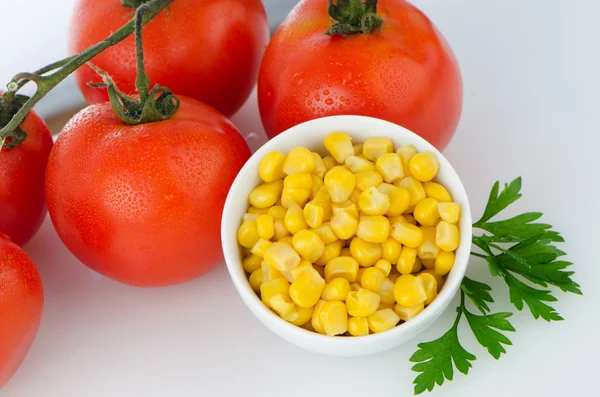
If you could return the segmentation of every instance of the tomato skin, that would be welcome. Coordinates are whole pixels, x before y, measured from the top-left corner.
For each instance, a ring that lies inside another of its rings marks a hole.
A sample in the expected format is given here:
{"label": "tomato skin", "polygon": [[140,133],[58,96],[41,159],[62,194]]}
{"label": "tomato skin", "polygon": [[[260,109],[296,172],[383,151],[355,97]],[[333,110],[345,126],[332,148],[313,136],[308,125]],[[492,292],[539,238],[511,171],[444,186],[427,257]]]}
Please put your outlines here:
{"label": "tomato skin", "polygon": [[331,37],[323,33],[333,24],[328,15],[327,0],[302,0],[276,32],[265,54],[259,76],[258,96],[262,121],[268,136],[273,137],[292,126],[320,117],[345,114],[361,115],[381,118],[403,126],[422,136],[439,149],[443,149],[449,142],[458,124],[462,107],[462,83],[458,65],[447,43],[429,19],[412,5],[402,0],[378,0],[378,14],[384,21],[380,32],[375,34],[361,34],[351,38]]}
{"label": "tomato skin", "polygon": [[[260,62],[269,38],[269,31],[265,11],[260,0],[177,0],[146,26],[143,31],[144,47],[146,68],[151,81],[168,87],[177,94],[197,99],[215,108],[227,116],[234,114],[247,100],[256,82]],[[104,39],[119,28],[134,15],[134,10],[121,6],[120,0],[77,0],[69,31],[69,52],[75,54]],[[92,63],[109,73],[122,91],[134,94],[136,73],[134,37],[131,37],[93,59]],[[77,83],[89,103],[97,103],[109,100],[106,89],[97,89],[86,85],[91,81],[100,81],[98,75],[85,65],[75,73]]]}
{"label": "tomato skin", "polygon": [[44,179],[46,166],[53,144],[51,133],[46,124],[33,110],[21,125],[22,129],[28,133],[27,139],[14,149],[3,148],[0,152],[0,231],[9,236],[16,244],[23,245],[29,241],[39,229],[46,217],[46,207],[44,197]]}
{"label": "tomato skin", "polygon": [[47,170],[46,191],[49,213],[60,238],[75,256],[93,270],[123,283],[144,287],[173,285],[191,280],[209,271],[223,260],[220,238],[220,222],[225,199],[233,180],[250,155],[248,145],[229,120],[212,108],[190,98],[181,97],[181,108],[170,120],[134,126],[126,125],[116,116],[109,103],[92,105],[79,113],[66,125],[59,137],[51,154]]}
{"label": "tomato skin", "polygon": [[44,297],[41,279],[35,265],[27,254],[18,246],[0,233],[0,370],[0,389],[11,378],[20,366],[28,352],[36,336],[40,323],[43,309]]}

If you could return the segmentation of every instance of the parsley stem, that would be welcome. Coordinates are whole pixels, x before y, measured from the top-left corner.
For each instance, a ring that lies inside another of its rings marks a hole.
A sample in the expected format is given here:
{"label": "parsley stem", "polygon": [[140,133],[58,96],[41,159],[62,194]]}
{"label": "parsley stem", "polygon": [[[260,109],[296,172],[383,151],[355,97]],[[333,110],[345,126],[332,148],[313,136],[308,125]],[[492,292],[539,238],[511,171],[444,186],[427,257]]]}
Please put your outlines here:
{"label": "parsley stem", "polygon": [[472,250],[471,255],[481,258],[486,259],[487,257],[488,256],[475,252],[474,253]]}

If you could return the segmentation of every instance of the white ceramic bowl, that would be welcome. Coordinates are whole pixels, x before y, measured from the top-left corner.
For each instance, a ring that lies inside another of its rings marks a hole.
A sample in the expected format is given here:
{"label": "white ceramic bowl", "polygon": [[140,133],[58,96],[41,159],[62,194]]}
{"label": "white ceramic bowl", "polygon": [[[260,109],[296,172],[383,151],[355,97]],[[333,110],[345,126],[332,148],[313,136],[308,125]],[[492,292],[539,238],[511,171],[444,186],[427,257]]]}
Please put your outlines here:
{"label": "white ceramic bowl", "polygon": [[[222,221],[222,244],[226,262],[232,280],[239,294],[246,305],[265,326],[284,339],[307,350],[328,355],[343,356],[358,356],[378,353],[395,347],[411,339],[433,323],[447,307],[457,292],[466,270],[470,253],[472,233],[470,208],[468,198],[460,178],[445,157],[429,143],[417,135],[402,127],[380,119],[358,116],[333,116],[309,121],[291,128],[269,141],[252,156],[239,173],[231,188],[226,201]],[[330,132],[341,131],[348,133],[355,142],[362,142],[371,137],[381,136],[390,138],[396,147],[406,144],[412,144],[420,151],[431,151],[437,155],[440,165],[440,170],[436,179],[448,189],[454,200],[461,205],[461,216],[459,224],[461,235],[461,242],[456,252],[456,261],[441,292],[431,305],[413,319],[383,333],[359,337],[331,337],[311,332],[284,321],[264,305],[250,286],[242,266],[242,255],[236,239],[236,234],[248,205],[247,197],[252,190],[261,183],[258,173],[259,162],[268,153],[272,151],[289,152],[293,147],[302,146],[325,155],[323,140]]]}

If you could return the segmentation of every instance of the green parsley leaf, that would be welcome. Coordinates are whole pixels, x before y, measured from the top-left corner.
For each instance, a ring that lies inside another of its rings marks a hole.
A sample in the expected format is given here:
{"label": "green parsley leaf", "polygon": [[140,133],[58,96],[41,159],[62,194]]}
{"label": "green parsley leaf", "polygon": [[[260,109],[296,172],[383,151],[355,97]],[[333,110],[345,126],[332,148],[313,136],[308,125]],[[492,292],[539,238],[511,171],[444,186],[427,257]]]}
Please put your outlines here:
{"label": "green parsley leaf", "polygon": [[503,331],[514,332],[515,330],[511,323],[507,319],[513,313],[504,312],[480,316],[465,310],[465,316],[473,333],[480,344],[488,349],[488,351],[495,359],[499,359],[501,355],[506,352],[502,344],[507,345],[512,345],[512,342],[503,334],[495,330],[497,329]]}
{"label": "green parsley leaf", "polygon": [[547,290],[540,290],[527,285],[519,280],[514,276],[508,273],[504,277],[505,281],[509,287],[510,297],[511,303],[520,311],[524,308],[523,301],[528,306],[534,318],[537,319],[540,317],[547,321],[560,321],[564,319],[557,313],[555,309],[544,302],[555,302],[558,300]]}
{"label": "green parsley leaf", "polygon": [[462,373],[466,375],[472,366],[471,361],[477,360],[475,356],[464,349],[460,343],[458,337],[458,325],[463,312],[459,308],[456,320],[452,328],[448,331],[439,339],[429,342],[418,344],[418,349],[409,360],[418,363],[412,367],[412,370],[420,373],[414,381],[414,391],[415,395],[422,394],[425,390],[432,391],[436,384],[440,386],[443,384],[445,379],[452,381],[454,373],[453,365]]}
{"label": "green parsley leaf", "polygon": [[502,192],[498,195],[499,187],[499,182],[496,182],[492,189],[483,215],[479,221],[474,224],[478,227],[482,224],[488,221],[522,196],[520,193],[522,181],[521,176],[508,184],[506,184]]}
{"label": "green parsley leaf", "polygon": [[[485,222],[476,227],[478,227],[491,233],[494,235],[493,241],[500,242],[517,242],[537,236],[551,229],[551,225],[540,223],[531,223],[542,217],[543,213],[531,212],[522,214],[506,220],[489,223]],[[558,233],[553,232],[553,240],[560,242],[564,241]]]}
{"label": "green parsley leaf", "polygon": [[468,277],[464,277],[461,287],[462,291],[466,294],[477,308],[484,314],[491,311],[486,302],[493,303],[494,301],[492,297],[489,292],[492,289],[489,285],[479,282],[472,280]]}

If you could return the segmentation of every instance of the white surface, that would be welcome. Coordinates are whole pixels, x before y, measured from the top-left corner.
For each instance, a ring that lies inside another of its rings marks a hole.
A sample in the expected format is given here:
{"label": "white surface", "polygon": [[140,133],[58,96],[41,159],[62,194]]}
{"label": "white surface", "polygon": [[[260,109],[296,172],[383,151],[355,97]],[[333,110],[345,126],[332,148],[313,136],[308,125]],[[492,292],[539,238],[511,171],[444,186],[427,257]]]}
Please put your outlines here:
{"label": "white surface", "polygon": [[[598,50],[600,3],[592,0],[501,0],[420,0],[416,3],[433,19],[452,44],[462,67],[465,86],[465,110],[456,136],[445,153],[466,185],[475,218],[480,215],[494,180],[508,181],[521,174],[524,178],[524,196],[512,211],[539,210],[567,238],[566,249],[586,296],[561,295],[556,307],[567,321],[548,324],[524,312],[512,318],[517,330],[511,337],[514,344],[498,362],[489,356],[466,331],[461,333],[464,346],[478,357],[468,377],[459,374],[436,392],[435,396],[596,396],[600,293],[598,289],[600,270],[597,257],[600,186],[597,173],[600,169],[599,130],[600,54]],[[12,381],[0,393],[1,397],[117,397],[244,396],[279,397],[344,395],[387,397],[410,396],[413,374],[408,359],[415,349],[410,343],[385,353],[358,359],[332,358],[306,352],[274,336],[243,306],[223,266],[201,279],[178,287],[145,291],[120,285],[91,273],[66,251],[47,222],[37,237],[26,248],[40,267],[46,293],[46,307],[40,332],[27,359]],[[71,0],[21,2],[0,0],[3,33],[25,24],[32,33],[0,40],[0,81],[5,81],[18,70],[34,68],[64,55],[63,39]],[[236,119],[242,131],[257,131],[256,105],[252,101]],[[436,338],[450,326],[454,313],[450,309],[419,338],[424,341]],[[506,289],[493,279],[498,310],[508,309]],[[488,280],[486,265],[474,259],[468,273],[477,279]],[[57,94],[52,101],[68,99]]]}
{"label": "white surface", "polygon": [[[409,341],[423,332],[441,315],[451,302],[459,288],[466,270],[471,250],[472,223],[469,202],[465,189],[459,177],[446,158],[429,143],[407,129],[383,120],[359,116],[334,116],[313,120],[297,125],[282,133],[268,142],[249,159],[234,181],[227,198],[222,221],[222,240],[226,263],[233,282],[242,299],[261,322],[274,332],[288,341],[313,352],[337,356],[355,357],[384,352]],[[443,288],[432,304],[412,320],[386,332],[358,338],[333,338],[307,331],[284,321],[265,306],[250,286],[243,268],[237,236],[237,230],[248,207],[247,202],[239,197],[248,197],[253,189],[262,182],[258,174],[259,165],[264,156],[275,151],[288,154],[294,147],[302,146],[319,153],[324,157],[327,153],[323,146],[323,137],[337,131],[343,131],[350,135],[355,143],[360,143],[372,138],[375,130],[378,136],[389,137],[397,148],[403,145],[413,144],[419,152],[434,152],[440,163],[440,171],[435,179],[448,189],[453,198],[461,207],[461,218],[459,223],[461,243],[456,252],[456,260]]]}

